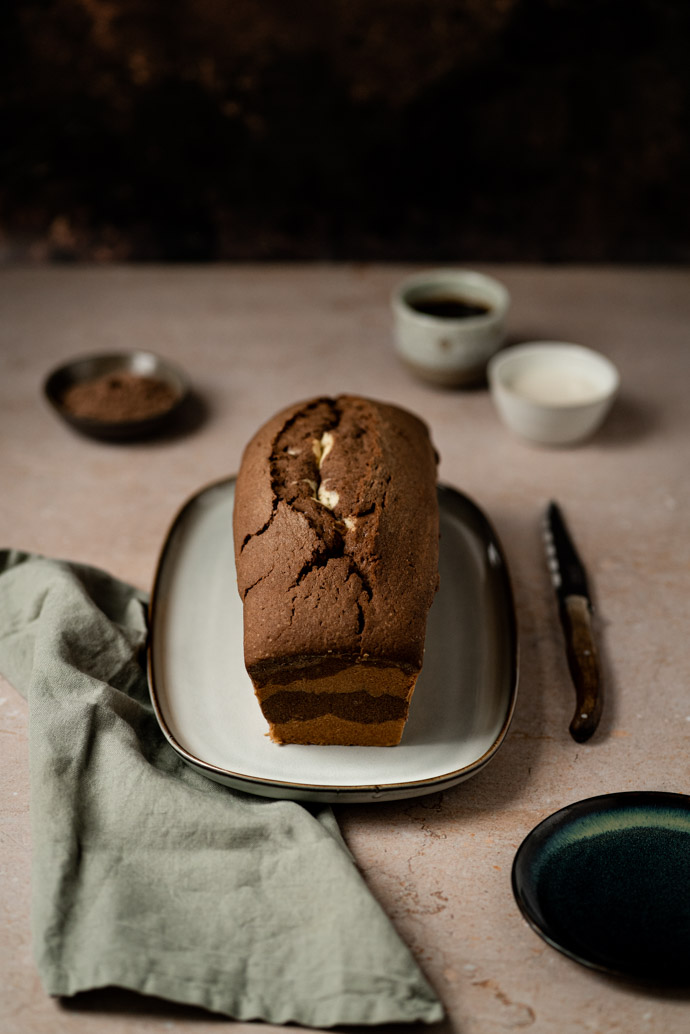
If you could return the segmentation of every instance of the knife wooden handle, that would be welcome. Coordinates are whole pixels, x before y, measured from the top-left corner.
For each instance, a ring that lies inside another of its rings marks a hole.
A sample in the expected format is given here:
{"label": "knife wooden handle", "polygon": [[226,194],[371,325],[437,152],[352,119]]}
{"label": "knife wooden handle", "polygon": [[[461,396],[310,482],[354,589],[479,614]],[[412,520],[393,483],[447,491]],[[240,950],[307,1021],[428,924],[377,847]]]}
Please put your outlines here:
{"label": "knife wooden handle", "polygon": [[589,739],[596,729],[600,719],[603,701],[599,663],[591,628],[591,614],[588,600],[583,596],[572,595],[565,598],[562,607],[562,621],[565,635],[568,664],[576,691],[576,708],[569,729],[571,736],[578,742],[583,742]]}

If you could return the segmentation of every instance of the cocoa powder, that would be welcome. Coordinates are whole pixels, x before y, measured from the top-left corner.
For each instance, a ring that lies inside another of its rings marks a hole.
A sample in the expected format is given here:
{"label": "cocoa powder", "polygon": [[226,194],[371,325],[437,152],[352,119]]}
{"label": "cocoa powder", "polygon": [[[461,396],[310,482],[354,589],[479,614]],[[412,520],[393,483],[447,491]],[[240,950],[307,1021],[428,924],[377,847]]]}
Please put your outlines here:
{"label": "cocoa powder", "polygon": [[108,422],[127,422],[155,417],[170,409],[180,396],[168,383],[157,378],[141,375],[126,370],[106,374],[74,385],[67,389],[62,398],[63,407],[73,416]]}

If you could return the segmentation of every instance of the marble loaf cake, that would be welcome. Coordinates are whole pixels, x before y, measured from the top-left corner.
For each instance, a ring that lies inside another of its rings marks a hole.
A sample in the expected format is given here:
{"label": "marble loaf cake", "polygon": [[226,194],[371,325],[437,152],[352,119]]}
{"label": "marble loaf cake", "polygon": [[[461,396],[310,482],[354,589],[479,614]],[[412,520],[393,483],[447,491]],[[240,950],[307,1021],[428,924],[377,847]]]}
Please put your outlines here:
{"label": "marble loaf cake", "polygon": [[427,617],[438,583],[439,518],[436,491],[437,458],[426,427],[417,417],[398,407],[345,394],[335,398],[318,398],[284,409],[261,428],[246,446],[236,484],[233,524],[238,588],[243,601],[245,663],[273,741],[287,743],[393,746],[400,743],[413,690],[422,665]]}

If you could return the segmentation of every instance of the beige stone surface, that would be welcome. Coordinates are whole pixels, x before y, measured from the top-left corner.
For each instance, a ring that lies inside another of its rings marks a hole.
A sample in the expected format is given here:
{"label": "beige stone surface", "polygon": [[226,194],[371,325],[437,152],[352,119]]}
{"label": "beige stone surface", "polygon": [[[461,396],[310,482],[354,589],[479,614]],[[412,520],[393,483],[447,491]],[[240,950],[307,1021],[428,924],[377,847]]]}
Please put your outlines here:
{"label": "beige stone surface", "polygon": [[[688,634],[690,571],[690,278],[685,270],[481,267],[501,277],[514,298],[508,326],[511,340],[556,339],[580,342],[605,351],[621,368],[622,394],[602,431],[581,447],[555,451],[532,447],[512,437],[499,422],[486,390],[446,392],[422,385],[400,366],[392,350],[388,294],[408,267],[7,268],[0,275],[0,544],[95,564],[144,588],[150,587],[163,538],[180,504],[204,484],[235,471],[247,437],[279,406],[320,392],[361,392],[410,407],[428,421],[441,456],[441,479],[464,490],[485,510],[503,542],[513,579],[521,646],[520,693],[512,727],[499,753],[479,775],[454,789],[412,801],[336,808],[339,821],[365,877],[436,988],[449,1014],[438,1034],[492,1034],[515,1029],[541,1034],[680,1034],[690,1029],[690,997],[626,986],[581,967],[545,945],[521,918],[511,894],[510,871],[515,850],[534,824],[564,804],[602,792],[633,789],[690,789],[690,656]],[[0,766],[2,773],[0,844],[0,1028],[4,1034],[155,1034],[232,1027],[246,1032],[279,1028],[239,1023],[118,992],[96,992],[69,1004],[46,998],[33,968],[29,931],[30,833],[25,701],[0,678]],[[104,445],[78,436],[59,422],[40,394],[43,378],[52,367],[72,355],[134,347],[153,349],[186,367],[205,409],[204,419],[178,436],[131,446]],[[540,538],[541,513],[551,497],[563,506],[591,575],[607,691],[602,727],[590,743],[578,746],[567,733],[574,700]]]}

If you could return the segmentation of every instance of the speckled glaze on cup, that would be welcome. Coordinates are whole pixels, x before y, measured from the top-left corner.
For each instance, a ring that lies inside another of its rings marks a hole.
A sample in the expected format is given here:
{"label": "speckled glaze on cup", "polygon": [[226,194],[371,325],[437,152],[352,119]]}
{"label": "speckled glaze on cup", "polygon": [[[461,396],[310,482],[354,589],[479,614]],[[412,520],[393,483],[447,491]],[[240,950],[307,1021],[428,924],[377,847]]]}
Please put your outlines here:
{"label": "speckled glaze on cup", "polygon": [[[484,378],[488,361],[503,343],[505,335],[504,324],[510,301],[509,292],[499,281],[478,272],[462,269],[437,269],[412,275],[397,285],[392,294],[391,303],[394,321],[394,337],[398,355],[411,372],[425,381],[444,387],[474,386]],[[459,298],[466,302],[483,305],[489,309],[485,314],[458,318],[433,316],[419,312],[414,307],[415,303],[441,296]]]}

